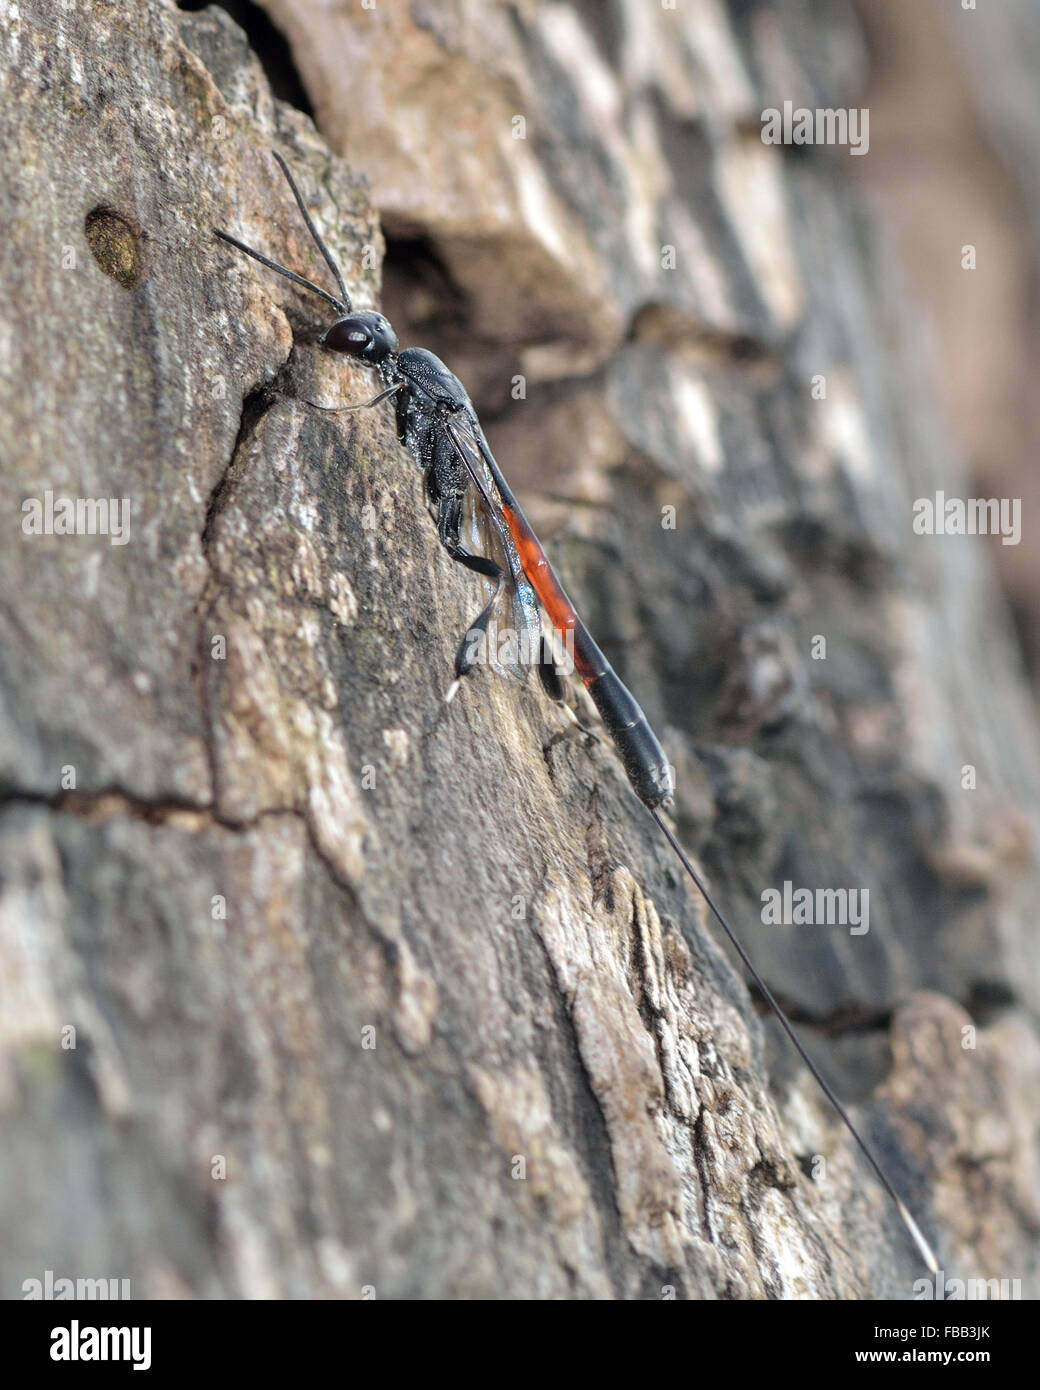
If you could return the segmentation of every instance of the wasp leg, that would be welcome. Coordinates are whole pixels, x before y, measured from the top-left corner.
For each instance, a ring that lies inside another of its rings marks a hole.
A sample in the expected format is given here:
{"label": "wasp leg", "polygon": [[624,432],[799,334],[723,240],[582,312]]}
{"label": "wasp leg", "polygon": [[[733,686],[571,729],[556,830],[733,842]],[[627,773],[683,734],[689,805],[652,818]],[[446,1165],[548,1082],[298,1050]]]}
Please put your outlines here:
{"label": "wasp leg", "polygon": [[371,399],[365,402],[343,405],[336,407],[323,406],[309,400],[304,403],[317,410],[327,413],[336,413],[353,411],[371,408],[383,401],[391,395],[403,390],[406,383],[398,383],[383,391]]}
{"label": "wasp leg", "polygon": [[494,592],[485,607],[464,635],[457,652],[455,662],[456,681],[449,693],[449,699],[453,696],[458,682],[472,669],[480,649],[482,639],[500,596],[504,579],[504,571],[496,562],[487,557],[473,554],[463,547],[459,538],[462,515],[462,495],[451,493],[440,497],[438,512],[438,532],[441,543],[453,559],[467,568],[495,582]]}
{"label": "wasp leg", "polygon": [[567,722],[568,726],[564,732],[553,736],[549,746],[560,740],[581,736],[597,743],[601,742],[597,734],[581,720],[567,700],[568,683],[566,674],[558,667],[552,641],[543,634],[538,668],[543,688],[550,699],[554,701]]}
{"label": "wasp leg", "polygon": [[543,688],[550,699],[570,712],[564,701],[566,688],[564,679],[557,668],[551,642],[543,635],[541,640],[538,670]]}

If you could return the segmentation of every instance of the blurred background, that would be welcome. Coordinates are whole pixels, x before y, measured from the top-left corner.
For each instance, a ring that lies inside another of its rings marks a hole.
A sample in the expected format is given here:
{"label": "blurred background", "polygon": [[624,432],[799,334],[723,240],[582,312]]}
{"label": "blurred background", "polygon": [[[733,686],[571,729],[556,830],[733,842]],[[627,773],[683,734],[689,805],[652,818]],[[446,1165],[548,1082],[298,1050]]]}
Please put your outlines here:
{"label": "blurred background", "polygon": [[[1024,535],[1020,546],[1004,546],[990,537],[989,550],[1010,602],[1035,692],[1040,675],[1040,550],[1035,541],[1040,513],[1040,396],[1035,384],[1040,355],[1038,280],[1040,249],[1040,98],[1034,77],[1040,60],[1040,23],[1031,0],[1013,0],[967,13],[957,0],[928,0],[910,5],[894,0],[860,0],[857,10],[867,45],[868,71],[863,100],[871,108],[871,156],[849,164],[888,229],[925,322],[933,364],[931,382],[971,470],[976,496],[1022,497]],[[980,243],[978,270],[966,276],[955,257],[935,254],[947,228],[971,227],[964,240]]]}

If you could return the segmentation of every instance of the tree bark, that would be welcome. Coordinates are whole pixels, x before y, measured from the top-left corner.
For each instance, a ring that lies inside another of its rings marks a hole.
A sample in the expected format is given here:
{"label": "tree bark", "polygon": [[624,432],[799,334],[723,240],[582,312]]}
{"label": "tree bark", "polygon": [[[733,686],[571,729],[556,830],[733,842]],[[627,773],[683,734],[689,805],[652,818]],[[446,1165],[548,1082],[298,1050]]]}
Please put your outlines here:
{"label": "tree bark", "polygon": [[[843,9],[813,27],[788,3],[628,7],[453,5],[340,9],[269,0],[329,148],[305,115],[276,99],[246,37],[220,8],[184,14],[169,3],[37,0],[3,16],[3,143],[17,169],[3,184],[0,484],[8,527],[0,608],[0,1291],[10,1298],[44,1273],[130,1279],[134,1297],[907,1298],[924,1271],[843,1130],[754,1003],[625,778],[609,741],[575,737],[540,690],[477,672],[446,705],[456,643],[482,603],[481,584],[442,551],[388,406],[336,416],[312,409],[374,395],[373,377],[320,351],[326,306],[213,238],[220,226],[326,286],[329,280],[268,149],[287,158],[360,306],[380,303],[384,227],[389,247],[385,304],[405,342],[432,347],[458,372],[592,629],[646,709],[678,769],[677,829],[939,1251],[948,1276],[1019,1279],[1037,1294],[1038,965],[1033,842],[1040,758],[1034,713],[982,542],[913,533],[913,499],[970,487],[929,400],[917,326],[891,255],[844,178],[845,151],[778,150],[759,137],[764,106],[854,104],[863,72],[857,31]],[[762,893],[783,885],[869,890],[869,928],[767,924]],[[129,498],[129,537],[25,533],[26,501]]]}

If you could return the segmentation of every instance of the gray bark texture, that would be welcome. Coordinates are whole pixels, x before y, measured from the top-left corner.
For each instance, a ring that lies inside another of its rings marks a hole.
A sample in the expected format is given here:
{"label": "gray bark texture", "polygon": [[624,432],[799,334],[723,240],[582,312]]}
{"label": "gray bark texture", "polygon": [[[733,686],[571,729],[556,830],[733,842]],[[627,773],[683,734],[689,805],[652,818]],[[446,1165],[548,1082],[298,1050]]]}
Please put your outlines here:
{"label": "gray bark texture", "polygon": [[[318,123],[274,95],[249,39],[222,8],[187,13],[162,0],[30,0],[2,7],[0,462],[0,1295],[43,1275],[130,1278],[135,1298],[907,1298],[924,1272],[872,1175],[737,971],[626,780],[609,741],[576,737],[541,690],[477,671],[446,705],[456,644],[483,601],[482,583],[443,552],[388,406],[333,416],[307,406],[369,399],[378,383],[319,349],[327,306],[213,239],[219,226],[328,285],[270,149],[286,156],[360,306],[384,305],[405,341],[437,350],[467,384],[495,450],[599,640],[642,703],[677,768],[676,829],[928,1233],[949,1277],[1022,1279],[1025,1296],[1040,1290],[1040,986],[1034,845],[1040,762],[1035,714],[983,541],[913,534],[912,500],[971,488],[932,400],[926,354],[895,258],[847,180],[848,151],[777,149],[760,140],[763,107],[854,105],[864,79],[864,50],[850,9],[782,0],[651,3],[330,5],[269,0],[268,70],[295,72]],[[869,929],[763,923],[763,890],[794,886],[869,889]],[[130,538],[23,533],[24,504],[53,496],[131,499]],[[951,225],[935,254],[957,259],[970,231]]]}

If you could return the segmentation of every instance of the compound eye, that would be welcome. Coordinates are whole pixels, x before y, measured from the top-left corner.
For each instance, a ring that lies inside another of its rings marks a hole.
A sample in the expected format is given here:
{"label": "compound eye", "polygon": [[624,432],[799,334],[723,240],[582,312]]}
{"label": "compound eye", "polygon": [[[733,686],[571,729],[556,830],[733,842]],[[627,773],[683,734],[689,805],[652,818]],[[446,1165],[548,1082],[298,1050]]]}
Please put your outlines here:
{"label": "compound eye", "polygon": [[357,357],[363,356],[372,343],[372,336],[365,326],[353,318],[345,318],[334,323],[324,335],[323,344],[331,350]]}

